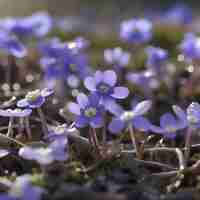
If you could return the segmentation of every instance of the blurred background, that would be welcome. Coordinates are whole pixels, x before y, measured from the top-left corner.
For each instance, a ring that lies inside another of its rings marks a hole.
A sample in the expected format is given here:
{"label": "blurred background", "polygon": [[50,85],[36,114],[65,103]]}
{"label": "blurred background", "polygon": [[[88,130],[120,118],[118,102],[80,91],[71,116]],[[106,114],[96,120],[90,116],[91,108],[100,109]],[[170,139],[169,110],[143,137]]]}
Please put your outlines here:
{"label": "blurred background", "polygon": [[198,10],[199,1],[197,0],[176,1],[172,0],[113,0],[17,0],[0,0],[0,16],[29,15],[35,11],[42,10],[46,10],[50,12],[50,14],[59,16],[66,15],[98,15],[98,17],[110,17],[118,15],[133,15],[141,12],[150,8],[152,9],[160,9],[158,8],[164,9],[171,6],[172,4],[179,3],[183,3]]}

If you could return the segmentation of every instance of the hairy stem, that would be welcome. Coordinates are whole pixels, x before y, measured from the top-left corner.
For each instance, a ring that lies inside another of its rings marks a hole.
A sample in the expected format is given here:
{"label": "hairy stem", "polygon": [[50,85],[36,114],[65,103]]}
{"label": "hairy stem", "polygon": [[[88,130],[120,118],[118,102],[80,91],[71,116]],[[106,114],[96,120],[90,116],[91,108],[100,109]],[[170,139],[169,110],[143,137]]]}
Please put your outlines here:
{"label": "hairy stem", "polygon": [[43,112],[41,108],[37,108],[38,113],[42,124],[42,129],[45,136],[46,134],[47,136],[48,132],[47,122]]}
{"label": "hairy stem", "polygon": [[31,140],[32,139],[32,135],[30,126],[29,117],[26,117],[25,120],[25,124],[26,132],[29,140],[30,139]]}
{"label": "hairy stem", "polygon": [[135,150],[137,158],[141,158],[142,157],[140,153],[139,146],[137,139],[135,136],[135,134],[133,130],[132,124],[129,124],[128,128],[129,130],[129,132],[133,146]]}
{"label": "hairy stem", "polygon": [[186,162],[187,164],[190,154],[190,149],[191,143],[192,129],[190,128],[189,127],[186,134],[185,143],[185,152],[184,153]]}
{"label": "hairy stem", "polygon": [[7,132],[7,137],[13,137],[13,125],[14,119],[15,118],[11,117],[9,119],[8,131]]}

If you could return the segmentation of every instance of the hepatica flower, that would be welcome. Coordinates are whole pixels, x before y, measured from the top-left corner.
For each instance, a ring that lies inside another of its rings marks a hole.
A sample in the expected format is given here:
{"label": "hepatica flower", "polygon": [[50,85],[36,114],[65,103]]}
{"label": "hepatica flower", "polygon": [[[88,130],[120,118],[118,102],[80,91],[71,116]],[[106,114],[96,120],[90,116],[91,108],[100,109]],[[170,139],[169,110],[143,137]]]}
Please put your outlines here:
{"label": "hepatica flower", "polygon": [[27,93],[27,94],[24,99],[22,99],[17,102],[17,106],[20,107],[34,108],[38,108],[42,106],[45,102],[47,97],[53,94],[53,90],[45,88],[46,89],[40,90],[38,89]]}
{"label": "hepatica flower", "polygon": [[73,102],[68,103],[68,110],[72,113],[76,115],[75,126],[81,128],[88,126],[88,125],[94,128],[99,128],[103,126],[103,119],[102,112],[103,114],[103,109],[102,105],[99,104],[99,99],[98,95],[94,94],[87,96],[85,94],[81,93],[77,96],[77,103],[73,103]]}
{"label": "hepatica flower", "polygon": [[187,108],[185,112],[183,109],[176,105],[173,106],[173,109],[176,114],[182,123],[184,127],[197,128],[199,128],[200,126],[200,104],[197,102],[192,102]]}
{"label": "hepatica flower", "polygon": [[160,118],[160,126],[151,125],[151,131],[153,131],[155,133],[159,133],[163,135],[165,137],[170,139],[174,139],[175,138],[178,131],[183,129],[187,127],[185,119],[185,114],[183,117],[183,113],[182,110],[178,107],[173,106],[173,110],[175,111],[176,117],[172,114],[168,112],[168,113],[163,114]]}
{"label": "hepatica flower", "polygon": [[48,165],[54,162],[55,161],[63,161],[67,160],[68,156],[67,151],[67,147],[68,141],[65,137],[65,139],[61,139],[61,138],[52,142],[46,147],[32,147],[28,146],[22,147],[19,151],[19,155],[23,158],[29,160],[33,160],[37,162],[41,165]]}
{"label": "hepatica flower", "polygon": [[189,59],[196,60],[200,59],[200,38],[198,37],[193,33],[188,33],[186,34],[185,34],[184,38],[181,44],[180,43],[180,48],[184,56]]}
{"label": "hepatica flower", "polygon": [[117,47],[113,49],[106,49],[104,52],[104,58],[106,62],[106,63],[114,65],[116,67],[124,67],[128,65],[130,60],[130,53],[122,50],[120,47]]}
{"label": "hepatica flower", "polygon": [[43,192],[44,192],[44,190],[38,186],[33,186],[31,182],[32,180],[30,179],[32,179],[31,175],[26,174],[26,175],[21,176],[17,177],[15,181],[12,183],[11,184],[10,188],[7,194],[1,193],[0,196],[0,200],[28,200],[26,199],[35,200],[40,200]]}
{"label": "hepatica flower", "polygon": [[48,139],[52,141],[53,140],[59,139],[62,138],[60,139],[64,138],[63,139],[67,137],[68,129],[68,128],[67,124],[61,124],[63,125],[59,125],[57,126],[52,128],[49,132],[47,138]]}
{"label": "hepatica flower", "polygon": [[182,5],[176,5],[168,10],[167,11],[163,17],[163,21],[168,23],[171,24],[181,24],[179,25],[183,24],[183,25],[191,23],[192,19],[192,12],[190,8],[185,5],[181,4]]}
{"label": "hepatica flower", "polygon": [[126,74],[126,80],[143,89],[145,93],[149,94],[151,91],[158,88],[160,84],[158,80],[156,78],[155,73],[151,70],[143,70],[145,71],[137,72],[130,72]]}
{"label": "hepatica flower", "polygon": [[156,47],[148,47],[147,49],[146,47],[147,59],[146,65],[155,72],[160,72],[161,70],[161,65],[167,60],[168,56],[168,54],[166,50]]}
{"label": "hepatica flower", "polygon": [[130,20],[129,20],[122,22],[120,31],[120,35],[121,39],[131,43],[140,44],[146,42],[147,42],[151,39],[152,35],[152,24],[149,20],[145,19],[132,19]]}
{"label": "hepatica flower", "polygon": [[117,80],[117,76],[115,72],[111,70],[108,70],[103,72],[101,71],[97,71],[94,75],[93,77],[88,77],[84,80],[84,84],[87,89],[91,92],[94,92],[100,99],[100,103],[104,105],[107,109],[110,103],[110,102],[116,99],[124,99],[129,95],[129,91],[128,88],[119,86],[116,86]]}
{"label": "hepatica flower", "polygon": [[18,58],[20,58],[24,57],[27,53],[27,51],[24,45],[20,42],[19,41],[16,37],[12,35],[7,32],[1,30],[0,33],[0,50],[10,55],[12,55]]}
{"label": "hepatica flower", "polygon": [[5,30],[20,37],[30,36],[41,37],[45,36],[51,29],[53,24],[52,18],[45,12],[36,12],[38,13],[34,13],[32,16],[24,17],[6,18],[0,21],[0,27]]}
{"label": "hepatica flower", "polygon": [[[79,80],[85,78],[87,74],[88,75],[90,70],[89,67],[87,57],[82,51],[80,53],[80,50],[82,50],[84,43],[83,41],[78,41],[66,43],[61,42],[59,39],[55,38],[49,41],[40,43],[40,44],[38,48],[42,55],[42,58],[40,59],[40,63],[43,69],[44,69],[45,75],[46,80],[50,81],[53,80],[58,80],[58,79],[66,81],[70,87],[71,81],[68,80],[73,78],[73,81],[75,78]],[[77,80],[76,83],[78,83]]]}
{"label": "hepatica flower", "polygon": [[18,109],[5,109],[7,110],[0,109],[0,116],[5,117],[26,117],[30,115],[32,111],[31,109],[22,109],[16,108]]}
{"label": "hepatica flower", "polygon": [[143,115],[148,112],[152,105],[152,102],[149,100],[144,100],[146,101],[139,102],[139,103],[135,105],[133,109],[129,111],[125,111],[122,109],[118,108],[118,111],[113,113],[115,116],[112,120],[109,125],[109,129],[111,133],[118,133],[120,132],[130,124],[137,129],[143,131],[147,131],[149,130],[151,125],[149,121],[145,118],[141,115]]}

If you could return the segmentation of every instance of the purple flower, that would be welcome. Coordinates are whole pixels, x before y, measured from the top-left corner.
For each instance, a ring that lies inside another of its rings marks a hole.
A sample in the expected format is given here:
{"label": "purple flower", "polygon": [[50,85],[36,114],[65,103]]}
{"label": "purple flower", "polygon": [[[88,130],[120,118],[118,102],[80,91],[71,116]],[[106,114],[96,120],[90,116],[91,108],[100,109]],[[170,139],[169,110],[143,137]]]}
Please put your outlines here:
{"label": "purple flower", "polygon": [[51,29],[53,24],[52,22],[52,18],[45,12],[39,12],[35,13],[31,16],[26,17],[10,18],[6,18],[0,21],[0,27],[5,30],[11,33],[13,33],[19,36],[19,37],[24,36],[31,36],[42,37],[46,35]]}
{"label": "purple flower", "polygon": [[61,124],[63,125],[59,125],[57,126],[52,128],[52,130],[50,130],[47,136],[47,140],[48,139],[52,141],[57,140],[55,139],[65,138],[67,137],[68,129],[68,128],[67,124]]}
{"label": "purple flower", "polygon": [[77,96],[77,103],[73,103],[73,102],[68,103],[68,110],[72,113],[76,115],[75,126],[81,128],[86,126],[89,125],[94,128],[99,128],[103,126],[103,119],[102,112],[103,114],[103,109],[102,105],[99,104],[99,99],[98,95],[94,94],[89,95],[91,96],[86,96],[85,94],[81,93]]}
{"label": "purple flower", "polygon": [[155,133],[159,133],[163,134],[163,136],[168,138],[171,139],[175,138],[178,131],[186,128],[187,126],[187,121],[185,112],[178,106],[175,105],[172,107],[174,112],[176,115],[176,117],[170,113],[169,112],[164,114],[160,117],[160,127],[153,125],[151,125],[151,131]]}
{"label": "purple flower", "polygon": [[152,24],[149,20],[145,19],[132,19],[130,20],[129,20],[122,22],[121,26],[120,35],[121,39],[132,43],[139,44],[146,42],[147,42],[151,39],[152,35]]}
{"label": "purple flower", "polygon": [[24,57],[27,53],[27,51],[23,44],[19,42],[17,38],[14,36],[9,34],[8,32],[0,31],[0,50],[1,50],[7,53],[8,54],[12,55],[18,58],[20,58]]}
{"label": "purple flower", "polygon": [[[40,63],[45,73],[45,78],[48,82],[54,80],[59,80],[59,79],[64,81],[72,88],[78,84],[79,87],[79,80],[80,80],[84,79],[90,72],[87,56],[81,51],[81,52],[78,50],[82,50],[83,46],[81,48],[83,41],[78,41],[66,43],[61,42],[58,38],[55,38],[49,41],[40,43],[39,47],[38,48],[42,55],[42,58],[40,59]],[[71,82],[72,76],[74,81],[76,78],[76,84],[73,83],[71,87]]]}
{"label": "purple flower", "polygon": [[28,146],[22,147],[19,151],[19,155],[23,158],[29,160],[33,160],[37,162],[41,165],[48,165],[54,162],[55,161],[63,161],[67,160],[68,156],[67,151],[67,146],[68,142],[67,138],[63,139],[63,137],[52,142],[46,147],[34,147]]}
{"label": "purple flower", "polygon": [[0,194],[0,200],[28,200],[26,199],[35,200],[40,200],[41,198],[42,193],[44,192],[43,189],[38,186],[33,186],[31,182],[32,177],[29,175],[28,174],[21,176],[17,177],[15,181],[11,185],[10,190],[9,188],[8,194]]}
{"label": "purple flower", "polygon": [[152,105],[152,102],[148,100],[146,100],[137,104],[133,109],[129,111],[125,111],[122,109],[121,109],[115,105],[115,107],[111,110],[115,111],[112,113],[117,117],[114,117],[110,123],[108,129],[109,127],[110,132],[114,133],[118,133],[122,131],[127,125],[131,123],[136,129],[143,131],[147,131],[149,130],[151,125],[149,121],[145,118],[141,116],[148,112]]}
{"label": "purple flower", "polygon": [[137,86],[141,87],[144,91],[144,92],[148,94],[153,90],[158,88],[160,84],[158,80],[156,78],[155,73],[151,70],[143,70],[145,71],[131,73],[127,73],[126,77],[127,81],[131,82],[132,83]]}
{"label": "purple flower", "polygon": [[188,127],[186,126],[193,128],[199,128],[200,126],[200,104],[196,102],[192,102],[187,108],[185,112],[183,109],[176,105],[173,106],[173,109],[177,116],[180,120],[182,123],[183,127]]}
{"label": "purple flower", "polygon": [[53,90],[46,88],[42,90],[40,90],[38,89],[27,93],[27,94],[24,99],[22,99],[17,102],[17,106],[20,107],[37,108],[41,107],[46,100],[46,96],[47,97],[53,94]]}
{"label": "purple flower", "polygon": [[78,37],[76,38],[72,41],[68,43],[68,48],[76,52],[76,53],[80,51],[80,50],[84,50],[88,48],[90,44],[90,42],[84,38],[82,37]]}
{"label": "purple flower", "polygon": [[146,65],[155,72],[159,72],[161,71],[161,67],[162,63],[166,61],[168,57],[168,54],[166,50],[156,47],[148,47],[147,49],[146,47],[147,59]]}
{"label": "purple flower", "polygon": [[186,58],[191,59],[197,60],[200,59],[200,38],[198,37],[193,33],[189,33],[185,34],[184,38],[181,44],[180,43],[180,48],[183,54]]}
{"label": "purple flower", "polygon": [[124,99],[129,95],[129,91],[128,88],[119,86],[115,86],[117,82],[117,76],[115,72],[111,70],[108,70],[103,72],[101,71],[97,71],[94,75],[93,77],[88,77],[84,80],[84,84],[87,89],[91,92],[95,92],[99,97],[100,99],[100,103],[103,104],[107,109],[110,102],[111,101],[113,101],[115,99]]}
{"label": "purple flower", "polygon": [[104,57],[105,61],[109,64],[113,64],[116,67],[123,67],[128,65],[130,60],[130,53],[122,50],[120,47],[117,47],[113,49],[106,49],[104,52]]}
{"label": "purple flower", "polygon": [[0,116],[5,117],[25,117],[29,116],[32,112],[32,110],[30,109],[25,109],[23,110],[18,108],[16,109],[5,109],[7,110],[0,109]]}
{"label": "purple flower", "polygon": [[163,21],[170,24],[187,24],[191,23],[192,19],[192,12],[190,8],[185,5],[181,4],[182,5],[176,5],[168,10],[163,17]]}

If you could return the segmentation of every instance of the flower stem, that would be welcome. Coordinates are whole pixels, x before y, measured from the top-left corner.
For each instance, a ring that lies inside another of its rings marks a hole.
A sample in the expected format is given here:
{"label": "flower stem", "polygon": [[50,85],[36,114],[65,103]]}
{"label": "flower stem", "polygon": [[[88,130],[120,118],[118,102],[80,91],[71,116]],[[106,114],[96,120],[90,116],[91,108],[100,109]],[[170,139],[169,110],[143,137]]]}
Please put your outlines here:
{"label": "flower stem", "polygon": [[25,120],[25,126],[28,138],[29,139],[31,140],[32,139],[32,135],[30,126],[29,117],[26,117]]}
{"label": "flower stem", "polygon": [[185,159],[186,164],[187,163],[190,155],[190,150],[191,140],[192,132],[193,132],[191,128],[188,128],[186,135],[185,142],[185,153],[184,151]]}
{"label": "flower stem", "polygon": [[21,134],[24,130],[24,119],[25,118],[21,117],[19,119],[18,132],[18,134]]}
{"label": "flower stem", "polygon": [[139,146],[136,136],[135,138],[135,134],[133,130],[132,124],[129,124],[128,128],[129,130],[129,132],[133,146],[136,152],[136,154],[137,158],[141,158],[142,157],[139,150]]}
{"label": "flower stem", "polygon": [[14,119],[15,118],[11,117],[9,119],[8,131],[7,132],[7,137],[13,137],[13,123]]}
{"label": "flower stem", "polygon": [[95,148],[97,152],[101,155],[101,152],[99,142],[97,137],[96,130],[93,128],[89,129],[91,130],[90,133],[90,137]]}
{"label": "flower stem", "polygon": [[43,112],[41,108],[37,108],[38,114],[39,114],[42,125],[42,129],[45,136],[46,134],[47,136],[48,132],[47,122]]}

